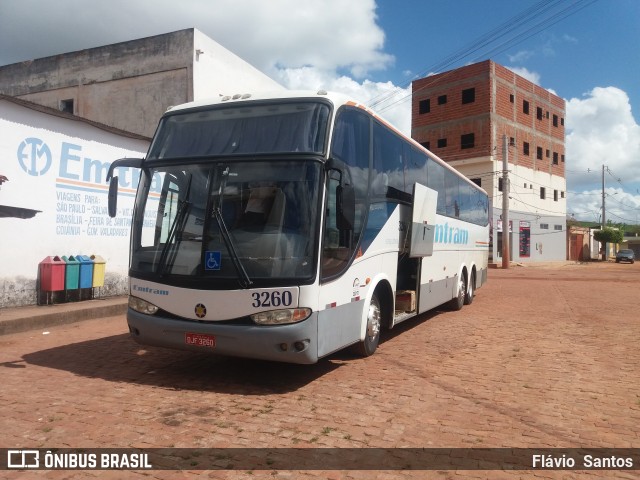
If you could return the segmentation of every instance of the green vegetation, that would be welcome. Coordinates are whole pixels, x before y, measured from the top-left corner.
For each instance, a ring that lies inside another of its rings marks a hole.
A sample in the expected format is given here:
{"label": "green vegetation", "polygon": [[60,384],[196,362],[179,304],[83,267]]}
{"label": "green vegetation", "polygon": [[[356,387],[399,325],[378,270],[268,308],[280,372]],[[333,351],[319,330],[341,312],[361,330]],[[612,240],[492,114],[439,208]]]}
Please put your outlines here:
{"label": "green vegetation", "polygon": [[613,243],[617,244],[622,242],[624,236],[623,231],[610,227],[605,227],[604,229],[598,230],[594,232],[594,239],[601,243]]}

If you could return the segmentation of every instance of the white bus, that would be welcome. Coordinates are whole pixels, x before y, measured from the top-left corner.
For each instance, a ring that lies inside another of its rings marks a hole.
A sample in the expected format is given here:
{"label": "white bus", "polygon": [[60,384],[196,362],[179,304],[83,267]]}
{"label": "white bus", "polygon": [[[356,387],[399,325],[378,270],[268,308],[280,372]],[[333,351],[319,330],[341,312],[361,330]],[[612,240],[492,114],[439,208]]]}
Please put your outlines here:
{"label": "white bus", "polygon": [[407,138],[366,107],[337,94],[321,91],[223,97],[211,102],[195,102],[172,108],[163,116],[145,159],[120,159],[111,164],[109,209],[112,216],[117,213],[116,195],[119,175],[123,184],[140,175],[132,223],[130,259],[130,295],[127,319],[132,337],[141,344],[269,360],[308,364],[351,345],[364,357],[375,353],[382,330],[447,302],[454,310],[472,302],[475,290],[486,282],[489,238],[489,207],[487,193],[414,141]]}

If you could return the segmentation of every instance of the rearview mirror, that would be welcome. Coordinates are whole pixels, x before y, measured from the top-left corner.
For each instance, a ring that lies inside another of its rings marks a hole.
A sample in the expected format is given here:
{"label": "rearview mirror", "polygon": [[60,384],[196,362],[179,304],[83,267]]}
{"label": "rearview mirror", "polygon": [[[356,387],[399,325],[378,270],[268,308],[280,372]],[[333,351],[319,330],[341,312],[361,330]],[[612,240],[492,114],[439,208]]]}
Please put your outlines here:
{"label": "rearview mirror", "polygon": [[115,217],[117,213],[117,204],[118,182],[118,176],[113,176],[110,180],[108,195],[108,213],[111,218]]}
{"label": "rearview mirror", "polygon": [[117,212],[118,176],[114,176],[115,169],[119,167],[128,167],[141,168],[144,159],[138,158],[123,158],[112,162],[109,168],[106,179],[109,183],[108,200],[108,212],[110,217],[116,217]]}

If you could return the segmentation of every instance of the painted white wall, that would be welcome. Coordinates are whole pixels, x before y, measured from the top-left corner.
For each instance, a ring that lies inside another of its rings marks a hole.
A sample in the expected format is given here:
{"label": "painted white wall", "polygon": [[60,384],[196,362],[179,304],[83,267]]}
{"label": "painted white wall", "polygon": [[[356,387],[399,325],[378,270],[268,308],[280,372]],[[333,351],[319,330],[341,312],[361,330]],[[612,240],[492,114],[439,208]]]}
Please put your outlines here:
{"label": "painted white wall", "polygon": [[111,161],[123,157],[140,157],[146,154],[149,142],[119,135],[84,122],[43,113],[6,100],[0,100],[0,172],[10,180],[0,187],[0,205],[28,208],[42,211],[32,219],[0,218],[0,307],[35,303],[35,284],[39,263],[47,256],[98,255],[106,260],[107,293],[125,293],[128,264],[130,221],[137,180],[130,169],[120,172],[121,184],[117,219],[111,219],[107,213],[107,196],[106,171]]}
{"label": "painted white wall", "polygon": [[284,90],[284,87],[195,28],[194,33],[193,87],[194,101],[219,96],[249,93],[261,91],[275,91]]}

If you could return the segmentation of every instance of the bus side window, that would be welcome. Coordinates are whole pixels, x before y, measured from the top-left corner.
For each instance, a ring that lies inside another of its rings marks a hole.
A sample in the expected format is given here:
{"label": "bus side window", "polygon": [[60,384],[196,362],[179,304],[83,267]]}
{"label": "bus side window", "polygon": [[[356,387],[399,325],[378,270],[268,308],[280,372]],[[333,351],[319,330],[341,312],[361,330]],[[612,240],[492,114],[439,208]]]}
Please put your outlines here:
{"label": "bus side window", "polygon": [[404,165],[403,158],[404,146],[399,136],[392,132],[387,127],[376,122],[373,123],[373,142],[372,197],[387,197],[390,189],[400,192],[404,191]]}
{"label": "bus side window", "polygon": [[[342,108],[337,114],[331,153],[331,157],[340,160],[344,165],[345,170],[339,176],[337,172],[330,172],[327,182],[327,196],[325,227],[321,269],[321,275],[323,279],[334,277],[344,271],[355,254],[355,250],[360,241],[362,235],[367,208],[367,197],[369,181],[370,145],[370,119],[366,114],[355,108]],[[344,186],[352,187],[355,198],[355,215],[352,231],[340,230],[337,219],[337,192],[341,181]]]}
{"label": "bus side window", "polygon": [[427,167],[428,175],[428,179],[427,186],[432,189],[438,191],[437,209],[437,213],[441,215],[446,215],[446,206],[445,183],[445,168],[432,159],[428,159]]}

